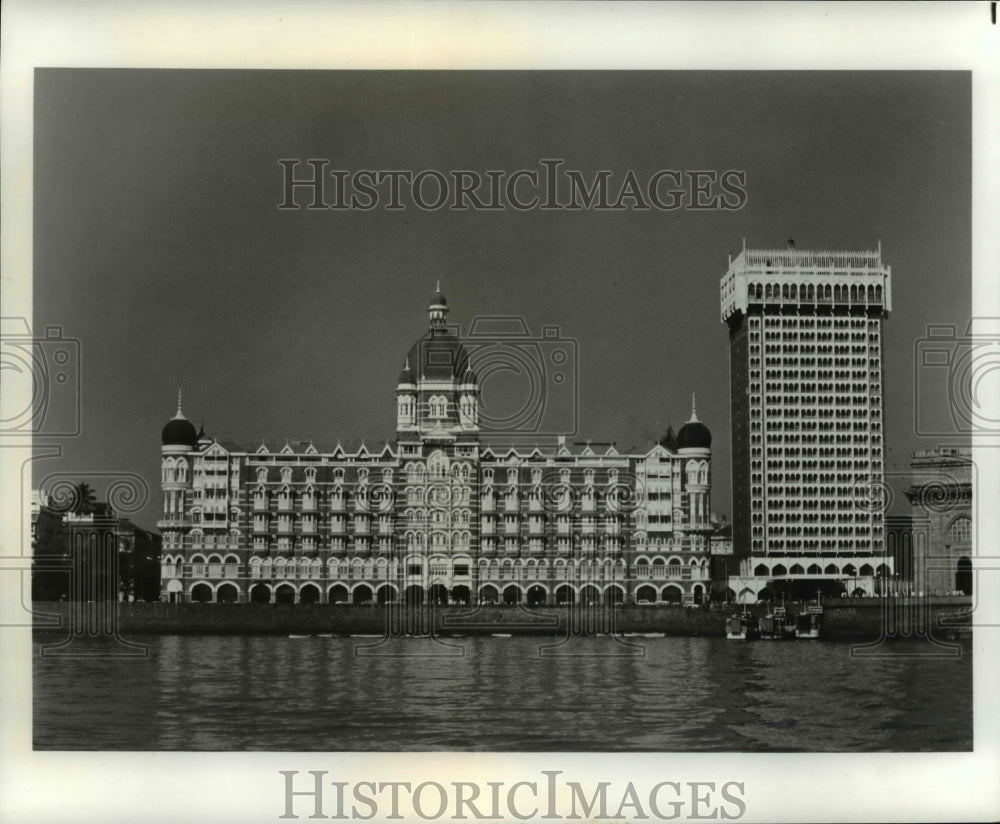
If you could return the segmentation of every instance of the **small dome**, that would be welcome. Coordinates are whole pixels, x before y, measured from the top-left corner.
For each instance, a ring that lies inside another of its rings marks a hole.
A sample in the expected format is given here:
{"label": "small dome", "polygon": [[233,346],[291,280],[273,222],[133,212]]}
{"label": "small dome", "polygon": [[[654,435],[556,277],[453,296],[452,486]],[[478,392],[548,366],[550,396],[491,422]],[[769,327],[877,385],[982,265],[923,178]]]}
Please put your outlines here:
{"label": "small dome", "polygon": [[193,448],[198,444],[199,436],[192,423],[185,418],[182,411],[182,399],[180,389],[178,395],[178,407],[175,415],[163,428],[161,434],[161,441],[164,446],[187,446]]}
{"label": "small dome", "polygon": [[679,449],[695,448],[706,449],[711,448],[712,437],[709,429],[697,417],[696,412],[695,397],[693,393],[691,417],[680,430],[677,435],[677,445]]}
{"label": "small dome", "polygon": [[707,449],[711,447],[712,437],[709,428],[699,421],[693,421],[685,424],[680,430],[677,436],[677,440],[678,448],[682,449],[689,448],[700,448]]}
{"label": "small dome", "polygon": [[447,306],[447,302],[446,298],[440,290],[440,286],[435,293],[430,302],[431,305]]}
{"label": "small dome", "polygon": [[167,446],[178,446],[182,445],[192,447],[196,446],[198,441],[198,435],[192,423],[183,417],[175,417],[164,426],[161,433],[162,445]]}

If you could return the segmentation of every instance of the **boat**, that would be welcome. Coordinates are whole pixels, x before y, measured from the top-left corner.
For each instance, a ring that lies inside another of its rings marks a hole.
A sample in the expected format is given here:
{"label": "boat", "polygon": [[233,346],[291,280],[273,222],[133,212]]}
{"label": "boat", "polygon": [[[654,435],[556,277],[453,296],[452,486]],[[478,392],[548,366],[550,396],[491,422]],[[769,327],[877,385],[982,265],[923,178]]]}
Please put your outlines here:
{"label": "boat", "polygon": [[791,640],[797,637],[796,618],[788,612],[784,605],[773,606],[771,612],[760,619],[760,636],[766,640]]}
{"label": "boat", "polygon": [[823,610],[822,606],[817,603],[807,605],[804,611],[797,616],[796,623],[797,637],[805,639],[818,639],[820,636],[820,629]]}
{"label": "boat", "polygon": [[726,636],[728,640],[752,640],[760,637],[760,630],[755,616],[745,609],[742,615],[736,613],[728,619],[726,623]]}

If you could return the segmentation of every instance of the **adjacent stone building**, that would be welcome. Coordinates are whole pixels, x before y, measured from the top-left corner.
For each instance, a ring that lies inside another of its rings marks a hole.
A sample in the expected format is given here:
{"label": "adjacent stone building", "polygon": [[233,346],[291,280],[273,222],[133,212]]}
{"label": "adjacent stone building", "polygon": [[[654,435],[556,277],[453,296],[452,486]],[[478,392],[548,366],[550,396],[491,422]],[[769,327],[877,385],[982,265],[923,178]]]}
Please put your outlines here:
{"label": "adjacent stone building", "polygon": [[906,493],[912,508],[912,578],[915,591],[930,595],[973,594],[974,582],[972,563],[974,533],[972,517],[973,467],[970,448],[938,447],[914,453],[910,464],[911,484]]}

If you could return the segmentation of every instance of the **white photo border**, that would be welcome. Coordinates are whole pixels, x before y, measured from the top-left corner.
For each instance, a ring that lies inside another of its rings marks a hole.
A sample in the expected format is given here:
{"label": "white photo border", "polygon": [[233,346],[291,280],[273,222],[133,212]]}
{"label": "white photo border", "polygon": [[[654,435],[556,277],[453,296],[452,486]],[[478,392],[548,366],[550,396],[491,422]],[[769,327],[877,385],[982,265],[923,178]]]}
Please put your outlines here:
{"label": "white photo border", "polygon": [[[36,67],[343,69],[822,69],[971,70],[973,75],[973,245],[974,301],[977,314],[1000,317],[1000,234],[996,230],[1000,157],[1000,29],[991,24],[989,3],[537,3],[153,2],[14,0],[3,4],[2,65],[2,315],[31,317],[33,72]],[[542,770],[561,770],[579,782],[736,781],[745,783],[746,821],[987,821],[1000,817],[997,669],[998,605],[988,600],[978,605],[985,628],[974,636],[975,752],[948,754],[615,754],[417,754],[32,752],[30,631],[6,626],[20,599],[18,574],[3,574],[2,664],[0,818],[7,821],[279,821],[284,801],[281,770],[325,770],[342,780],[485,781],[536,779]],[[25,453],[6,446],[2,455],[0,541],[4,556],[13,556],[29,526],[19,489]],[[990,449],[975,449],[981,476],[975,518],[980,536],[1000,534],[1000,472]],[[996,586],[996,571],[980,577]],[[4,391],[25,390],[6,381]]]}

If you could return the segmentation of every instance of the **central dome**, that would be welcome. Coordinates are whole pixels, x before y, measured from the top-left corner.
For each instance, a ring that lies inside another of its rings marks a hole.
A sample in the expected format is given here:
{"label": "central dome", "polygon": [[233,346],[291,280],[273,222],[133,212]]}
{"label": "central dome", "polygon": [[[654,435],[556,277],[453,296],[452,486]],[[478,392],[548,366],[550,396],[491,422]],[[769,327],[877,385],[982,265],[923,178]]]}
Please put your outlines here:
{"label": "central dome", "polygon": [[417,379],[438,380],[452,380],[462,378],[469,366],[469,356],[458,337],[449,330],[441,328],[432,328],[414,344],[409,352],[407,360]]}

